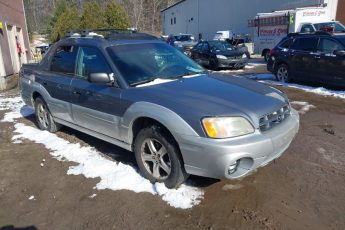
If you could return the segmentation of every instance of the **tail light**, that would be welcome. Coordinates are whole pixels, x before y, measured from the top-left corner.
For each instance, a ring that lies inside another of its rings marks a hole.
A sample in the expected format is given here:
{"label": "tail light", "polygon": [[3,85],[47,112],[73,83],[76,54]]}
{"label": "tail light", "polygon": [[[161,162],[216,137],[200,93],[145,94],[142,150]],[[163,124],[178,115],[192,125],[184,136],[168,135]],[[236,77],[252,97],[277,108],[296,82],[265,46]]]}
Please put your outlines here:
{"label": "tail light", "polygon": [[269,54],[271,55],[269,56],[273,56],[276,52],[276,50],[275,49],[271,49]]}

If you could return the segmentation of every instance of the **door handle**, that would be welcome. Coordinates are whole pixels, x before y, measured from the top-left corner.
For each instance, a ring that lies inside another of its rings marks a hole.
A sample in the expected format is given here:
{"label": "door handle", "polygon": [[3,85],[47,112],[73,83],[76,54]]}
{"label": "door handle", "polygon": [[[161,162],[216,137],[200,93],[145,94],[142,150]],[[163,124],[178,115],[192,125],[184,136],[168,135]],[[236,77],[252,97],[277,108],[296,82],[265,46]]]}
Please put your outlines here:
{"label": "door handle", "polygon": [[322,57],[318,56],[314,56],[315,59],[320,59]]}

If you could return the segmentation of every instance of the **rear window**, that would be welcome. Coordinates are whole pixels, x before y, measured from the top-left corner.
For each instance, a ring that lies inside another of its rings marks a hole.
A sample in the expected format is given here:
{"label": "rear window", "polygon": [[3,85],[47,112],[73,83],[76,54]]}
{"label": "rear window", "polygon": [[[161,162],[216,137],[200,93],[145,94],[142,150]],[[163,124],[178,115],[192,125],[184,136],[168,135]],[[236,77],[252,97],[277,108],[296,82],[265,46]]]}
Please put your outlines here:
{"label": "rear window", "polygon": [[294,41],[291,39],[285,39],[279,43],[278,46],[278,47],[288,49],[292,43]]}
{"label": "rear window", "polygon": [[314,51],[317,47],[318,39],[313,37],[302,37],[300,38],[296,38],[294,42],[291,46],[291,49],[295,50],[304,51]]}

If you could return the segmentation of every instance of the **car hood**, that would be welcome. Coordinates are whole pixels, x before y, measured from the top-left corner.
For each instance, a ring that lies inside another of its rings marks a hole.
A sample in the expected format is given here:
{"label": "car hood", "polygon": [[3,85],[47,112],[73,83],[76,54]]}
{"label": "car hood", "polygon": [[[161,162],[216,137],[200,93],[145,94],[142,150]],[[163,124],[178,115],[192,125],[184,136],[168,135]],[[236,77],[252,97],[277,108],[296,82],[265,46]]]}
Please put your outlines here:
{"label": "car hood", "polygon": [[244,53],[241,50],[237,49],[233,50],[219,51],[215,52],[216,55],[224,55],[222,56],[231,57],[240,56]]}
{"label": "car hood", "polygon": [[200,121],[203,117],[216,116],[245,116],[257,129],[259,126],[259,121],[260,117],[277,110],[289,103],[286,95],[274,88],[254,81],[226,75],[209,75],[205,74],[197,77],[185,78],[169,82],[132,89],[124,92],[123,97],[133,102],[143,101],[157,104],[165,107],[173,111],[178,114],[194,127],[200,126]]}
{"label": "car hood", "polygon": [[191,41],[177,41],[176,43],[177,45],[188,46],[193,46],[197,44],[197,42]]}

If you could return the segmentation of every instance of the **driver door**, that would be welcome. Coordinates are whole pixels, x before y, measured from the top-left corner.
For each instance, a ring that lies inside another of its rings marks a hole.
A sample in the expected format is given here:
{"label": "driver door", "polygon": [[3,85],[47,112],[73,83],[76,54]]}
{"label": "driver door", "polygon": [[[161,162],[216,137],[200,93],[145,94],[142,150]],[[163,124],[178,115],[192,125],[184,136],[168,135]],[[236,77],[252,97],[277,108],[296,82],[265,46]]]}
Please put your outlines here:
{"label": "driver door", "polygon": [[71,83],[72,103],[72,109],[73,117],[77,125],[90,130],[118,139],[119,139],[119,131],[121,104],[121,89],[116,87],[103,84],[92,83],[87,80],[90,73],[103,73],[112,74],[112,70],[102,52],[94,47],[80,47],[77,58],[76,69],[76,74]]}

